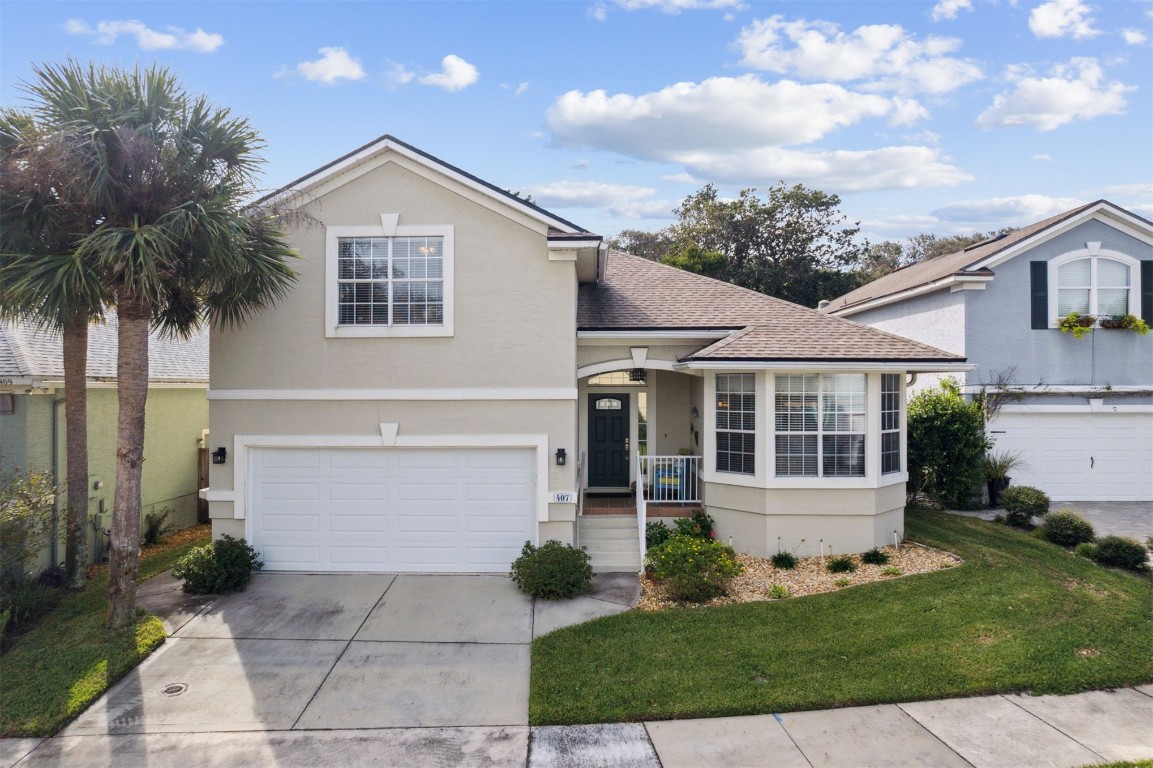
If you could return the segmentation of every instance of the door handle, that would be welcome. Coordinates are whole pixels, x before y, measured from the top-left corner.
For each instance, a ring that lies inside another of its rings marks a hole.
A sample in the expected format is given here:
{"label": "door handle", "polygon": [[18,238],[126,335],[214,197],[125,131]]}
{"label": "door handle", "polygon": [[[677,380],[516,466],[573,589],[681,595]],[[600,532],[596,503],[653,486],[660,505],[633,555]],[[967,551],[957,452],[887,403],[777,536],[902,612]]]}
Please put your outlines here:
{"label": "door handle", "polygon": [[1091,456],[1091,468],[1093,468],[1095,463],[1095,458]]}
{"label": "door handle", "polygon": [[629,452],[630,442],[630,438],[626,437],[624,441],[624,449],[627,455]]}

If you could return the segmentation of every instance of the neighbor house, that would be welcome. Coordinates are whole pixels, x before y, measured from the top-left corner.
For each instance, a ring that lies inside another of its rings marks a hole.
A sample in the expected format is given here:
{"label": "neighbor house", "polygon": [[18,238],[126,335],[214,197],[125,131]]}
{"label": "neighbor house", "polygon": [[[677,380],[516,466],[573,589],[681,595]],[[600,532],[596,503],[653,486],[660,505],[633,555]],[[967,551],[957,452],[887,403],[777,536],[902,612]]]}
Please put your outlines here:
{"label": "neighbor house", "polygon": [[[1153,223],[1102,199],[960,251],[898,270],[834,300],[822,311],[927,343],[965,357],[977,367],[960,377],[969,393],[987,390],[1003,404],[987,427],[998,451],[1018,452],[1027,464],[1012,473],[1014,483],[1038,486],[1056,500],[1153,501],[1153,334],[1141,335],[1117,320],[1129,314],[1153,325]],[[1073,313],[1097,319],[1092,329],[1080,338],[1059,329],[1060,320]]]}
{"label": "neighbor house", "polygon": [[[208,384],[208,336],[205,330],[189,340],[170,339],[153,334],[150,340],[149,387],[146,410],[145,458],[142,481],[142,513],[169,511],[168,523],[182,528],[197,523],[201,446],[208,424],[208,406],[205,394]],[[67,466],[62,345],[60,336],[26,323],[0,323],[0,477],[19,470],[51,473],[60,490],[59,505],[63,509]],[[117,330],[115,314],[104,324],[90,326],[87,371],[88,436],[90,537],[95,558],[104,555],[108,538],[102,533],[110,524],[115,487],[115,464],[117,433]],[[35,570],[62,562],[64,548],[58,540],[43,554]],[[58,529],[63,537],[63,518]]]}
{"label": "neighbor house", "polygon": [[387,135],[297,180],[272,197],[280,205],[298,205],[305,214],[288,234],[299,254],[299,279],[288,296],[238,331],[213,331],[211,347],[211,447],[226,463],[212,465],[209,498],[215,533],[247,537],[273,570],[505,572],[525,541],[553,539],[589,545],[598,569],[638,569],[639,533],[649,511],[658,516],[701,505],[717,520],[719,537],[745,553],[853,551],[890,543],[903,533],[905,382],[917,372],[966,370],[962,356],[606,248],[601,237]]}

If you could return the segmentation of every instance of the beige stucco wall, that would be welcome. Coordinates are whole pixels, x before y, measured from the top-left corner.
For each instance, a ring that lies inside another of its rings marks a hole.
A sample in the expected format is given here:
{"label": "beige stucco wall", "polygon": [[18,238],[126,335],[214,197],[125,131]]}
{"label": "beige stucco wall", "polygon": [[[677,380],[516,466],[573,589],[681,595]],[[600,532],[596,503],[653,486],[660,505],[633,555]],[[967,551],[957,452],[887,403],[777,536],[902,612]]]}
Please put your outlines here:
{"label": "beige stucco wall", "polygon": [[823,540],[826,553],[854,553],[893,543],[894,530],[903,537],[904,484],[889,485],[876,489],[764,489],[707,483],[705,493],[707,511],[717,520],[717,538],[725,542],[732,536],[733,545],[738,551],[759,556],[770,556],[778,550],[778,536],[781,548],[802,556],[819,554]]}
{"label": "beige stucco wall", "polygon": [[[392,161],[317,198],[303,211],[317,222],[291,230],[290,240],[303,257],[293,263],[300,278],[287,297],[236,332],[213,332],[211,340],[211,385],[214,390],[244,389],[525,387],[572,387],[575,380],[575,333],[576,274],[574,261],[550,261],[544,225],[515,213],[514,220],[495,212]],[[399,213],[399,225],[453,225],[455,248],[455,335],[447,338],[325,338],[325,235],[327,226],[380,226],[382,213]]]}

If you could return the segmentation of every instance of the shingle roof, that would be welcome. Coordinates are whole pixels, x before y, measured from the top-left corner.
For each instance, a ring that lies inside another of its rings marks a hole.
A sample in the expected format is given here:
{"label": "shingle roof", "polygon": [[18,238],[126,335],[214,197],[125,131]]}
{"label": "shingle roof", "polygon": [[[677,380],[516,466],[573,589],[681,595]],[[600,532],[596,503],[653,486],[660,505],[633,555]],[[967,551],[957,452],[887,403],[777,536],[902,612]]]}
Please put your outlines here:
{"label": "shingle roof", "polygon": [[[8,378],[58,380],[63,378],[63,356],[60,335],[54,332],[41,330],[26,323],[0,323],[0,376]],[[208,329],[204,328],[188,340],[167,338],[155,332],[150,333],[149,352],[150,382],[207,383],[209,370]],[[117,321],[114,313],[110,313],[105,324],[90,326],[87,372],[89,380],[115,380],[117,375]]]}
{"label": "shingle roof", "polygon": [[618,251],[610,251],[605,280],[601,283],[581,285],[578,296],[578,330],[657,330],[728,329],[736,332],[687,358],[692,360],[829,361],[881,361],[964,362],[963,357],[844,319],[822,315],[813,310],[750,290]]}
{"label": "shingle roof", "polygon": [[[1097,201],[1073,209],[970,248],[945,255],[899,269],[833,300],[820,311],[828,313],[915,288],[955,275],[969,274],[972,266],[1086,210],[1108,201]],[[985,274],[992,274],[987,270],[981,270]]]}

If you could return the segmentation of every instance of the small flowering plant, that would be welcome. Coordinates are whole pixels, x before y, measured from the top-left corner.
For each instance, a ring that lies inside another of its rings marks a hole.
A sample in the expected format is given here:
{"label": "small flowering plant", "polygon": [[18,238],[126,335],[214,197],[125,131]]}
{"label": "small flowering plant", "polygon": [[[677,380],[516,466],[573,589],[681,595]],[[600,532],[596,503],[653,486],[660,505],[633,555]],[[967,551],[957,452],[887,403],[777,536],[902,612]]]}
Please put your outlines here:
{"label": "small flowering plant", "polygon": [[662,544],[649,550],[647,567],[653,577],[664,584],[670,597],[680,602],[705,602],[726,593],[730,580],[744,571],[743,567],[737,560],[733,549],[710,538],[688,535],[678,532]]}
{"label": "small flowering plant", "polygon": [[715,539],[716,535],[715,528],[715,522],[712,517],[702,510],[698,510],[690,517],[675,519],[676,533],[692,537],[708,539]]}
{"label": "small flowering plant", "polygon": [[1081,338],[1085,335],[1092,332],[1094,324],[1097,322],[1097,317],[1093,315],[1081,315],[1076,312],[1070,312],[1067,316],[1057,319],[1058,327],[1062,333],[1071,333],[1076,338]]}

